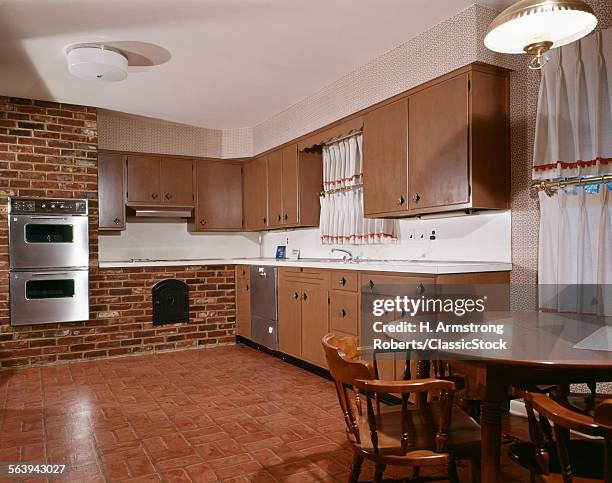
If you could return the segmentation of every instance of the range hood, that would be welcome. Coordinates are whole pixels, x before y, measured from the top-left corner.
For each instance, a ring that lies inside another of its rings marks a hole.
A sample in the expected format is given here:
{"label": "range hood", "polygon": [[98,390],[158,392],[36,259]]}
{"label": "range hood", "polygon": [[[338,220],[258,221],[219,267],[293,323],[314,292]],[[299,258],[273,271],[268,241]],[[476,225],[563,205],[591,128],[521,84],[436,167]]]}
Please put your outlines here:
{"label": "range hood", "polygon": [[141,218],[192,218],[193,207],[181,206],[127,206],[127,215],[129,216]]}

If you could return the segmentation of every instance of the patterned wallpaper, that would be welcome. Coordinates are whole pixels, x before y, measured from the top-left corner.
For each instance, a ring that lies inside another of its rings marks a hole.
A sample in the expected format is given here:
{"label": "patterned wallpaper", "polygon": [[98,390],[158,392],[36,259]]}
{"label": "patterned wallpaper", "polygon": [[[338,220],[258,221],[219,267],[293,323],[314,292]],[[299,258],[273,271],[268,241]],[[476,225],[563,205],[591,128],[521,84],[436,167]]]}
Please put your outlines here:
{"label": "patterned wallpaper", "polygon": [[250,155],[252,151],[252,128],[243,128],[224,130],[204,128],[175,123],[156,119],[100,109],[98,113],[99,145],[100,149],[109,149],[153,153],[222,158],[236,158]]}

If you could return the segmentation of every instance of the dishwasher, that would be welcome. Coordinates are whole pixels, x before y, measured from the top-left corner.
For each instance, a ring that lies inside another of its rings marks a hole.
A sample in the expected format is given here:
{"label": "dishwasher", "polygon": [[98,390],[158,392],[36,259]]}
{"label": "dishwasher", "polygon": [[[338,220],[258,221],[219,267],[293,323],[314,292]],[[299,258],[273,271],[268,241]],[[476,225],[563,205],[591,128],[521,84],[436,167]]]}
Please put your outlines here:
{"label": "dishwasher", "polygon": [[277,310],[277,268],[273,267],[268,267],[252,266],[250,274],[251,298],[251,336],[253,341],[267,348],[274,350],[278,350]]}

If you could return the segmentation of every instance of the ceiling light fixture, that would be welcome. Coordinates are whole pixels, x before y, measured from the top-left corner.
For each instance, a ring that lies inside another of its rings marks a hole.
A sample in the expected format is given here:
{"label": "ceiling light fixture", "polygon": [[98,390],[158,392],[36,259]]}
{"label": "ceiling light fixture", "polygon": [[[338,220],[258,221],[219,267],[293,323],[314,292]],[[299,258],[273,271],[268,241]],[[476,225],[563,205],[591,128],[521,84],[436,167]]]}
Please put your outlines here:
{"label": "ceiling light fixture", "polygon": [[128,74],[128,60],[119,50],[111,48],[107,46],[94,44],[83,44],[69,47],[66,51],[68,63],[68,69],[71,74],[82,79],[112,82],[124,80]]}
{"label": "ceiling light fixture", "polygon": [[490,25],[484,40],[486,47],[497,52],[514,54],[527,53],[534,56],[529,65],[530,69],[539,69],[549,60],[543,54],[553,48],[559,47],[575,41],[589,34],[597,26],[597,19],[591,7],[581,0],[521,0],[500,13]]}

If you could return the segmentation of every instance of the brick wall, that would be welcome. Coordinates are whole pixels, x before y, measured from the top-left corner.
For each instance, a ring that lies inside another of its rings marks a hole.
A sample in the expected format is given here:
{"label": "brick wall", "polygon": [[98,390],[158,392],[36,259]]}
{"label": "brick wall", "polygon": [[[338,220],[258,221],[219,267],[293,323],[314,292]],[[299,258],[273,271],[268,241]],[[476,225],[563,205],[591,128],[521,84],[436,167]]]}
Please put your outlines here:
{"label": "brick wall", "polygon": [[[161,351],[234,342],[235,312],[233,267],[159,267],[116,269],[99,269],[97,234],[97,132],[95,108],[4,97],[0,97],[0,364],[1,368],[117,356],[149,351]],[[89,199],[90,215],[90,321],[17,327],[11,327],[9,318],[7,196],[39,196]],[[152,326],[151,287],[165,278],[178,278],[188,283],[190,294],[190,319],[189,323]]]}

